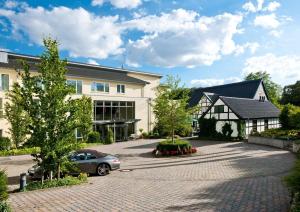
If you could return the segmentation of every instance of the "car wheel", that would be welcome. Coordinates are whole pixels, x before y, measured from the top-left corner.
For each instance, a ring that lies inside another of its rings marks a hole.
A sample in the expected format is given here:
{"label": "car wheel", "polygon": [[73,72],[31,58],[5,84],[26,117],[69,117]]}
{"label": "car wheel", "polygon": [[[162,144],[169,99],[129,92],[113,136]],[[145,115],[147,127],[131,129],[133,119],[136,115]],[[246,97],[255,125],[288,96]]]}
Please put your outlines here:
{"label": "car wheel", "polygon": [[105,164],[99,164],[97,168],[97,174],[100,176],[104,176],[108,174],[109,174],[109,169],[110,171],[109,165]]}

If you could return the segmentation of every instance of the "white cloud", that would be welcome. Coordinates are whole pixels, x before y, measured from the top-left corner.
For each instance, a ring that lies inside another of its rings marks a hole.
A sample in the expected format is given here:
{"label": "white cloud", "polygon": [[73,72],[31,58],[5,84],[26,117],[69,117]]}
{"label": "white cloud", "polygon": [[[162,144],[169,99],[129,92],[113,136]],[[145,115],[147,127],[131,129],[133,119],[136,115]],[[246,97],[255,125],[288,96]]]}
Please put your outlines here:
{"label": "white cloud", "polygon": [[268,4],[269,5],[265,7],[264,10],[265,11],[273,12],[277,10],[281,5],[279,2],[275,1],[271,2]]}
{"label": "white cloud", "polygon": [[104,2],[110,2],[114,7],[119,8],[126,8],[130,9],[135,8],[142,4],[142,1],[140,0],[92,0],[92,6],[102,6]]}
{"label": "white cloud", "polygon": [[25,2],[21,1],[8,0],[4,2],[4,7],[10,9],[12,9],[18,7],[24,8],[28,6],[29,5]]}
{"label": "white cloud", "polygon": [[96,60],[90,59],[88,59],[87,63],[93,65],[99,65],[99,64]]}
{"label": "white cloud", "polygon": [[281,23],[280,22],[277,17],[273,12],[272,14],[264,15],[257,16],[254,21],[254,25],[257,26],[259,26],[266,29],[275,29],[279,27]]}
{"label": "white cloud", "polygon": [[39,7],[35,8],[27,7],[21,12],[15,12],[11,10],[0,10],[0,16],[4,16],[8,18],[12,25],[12,31],[16,38],[21,31],[28,36],[30,42],[40,45],[42,44],[42,38],[49,35],[59,40],[61,44],[60,48],[64,50],[68,50],[71,57],[76,57],[81,56],[102,59],[106,58],[110,55],[115,55],[119,54],[123,51],[121,47],[123,43],[121,39],[121,31],[117,24],[118,16],[105,16],[107,17],[96,16],[82,8],[72,9],[65,7],[55,7],[49,10]]}
{"label": "white cloud", "polygon": [[231,83],[237,82],[241,81],[241,79],[237,77],[228,77],[230,78],[220,79],[215,78],[201,79],[191,80],[191,84],[195,86],[204,87],[209,87],[213,86],[226,84]]}
{"label": "white cloud", "polygon": [[291,84],[300,79],[300,56],[295,55],[291,55],[277,56],[273,54],[270,53],[262,56],[252,57],[246,60],[243,70],[243,74],[246,75],[252,72],[263,71],[265,71],[269,73],[274,81],[277,83],[284,85]]}
{"label": "white cloud", "polygon": [[143,17],[138,19],[134,19],[127,22],[123,23],[123,27],[127,29],[136,29],[146,33],[143,37],[137,40],[129,42],[127,49],[127,64],[135,64],[135,66],[142,63],[146,63],[157,66],[170,67],[179,66],[183,66],[191,68],[202,65],[210,65],[225,55],[235,54],[240,49],[242,45],[238,45],[233,41],[233,36],[241,32],[238,27],[244,18],[240,15],[235,15],[227,13],[211,17],[200,16],[199,14],[193,11],[189,11],[182,9],[174,10],[169,13],[163,13],[159,16],[153,15]]}
{"label": "white cloud", "polygon": [[245,3],[242,7],[246,12],[255,13],[261,11],[266,11],[273,12],[277,10],[281,5],[279,2],[275,1],[270,2],[267,6],[264,7],[265,0],[257,0],[256,4],[255,4],[251,1]]}

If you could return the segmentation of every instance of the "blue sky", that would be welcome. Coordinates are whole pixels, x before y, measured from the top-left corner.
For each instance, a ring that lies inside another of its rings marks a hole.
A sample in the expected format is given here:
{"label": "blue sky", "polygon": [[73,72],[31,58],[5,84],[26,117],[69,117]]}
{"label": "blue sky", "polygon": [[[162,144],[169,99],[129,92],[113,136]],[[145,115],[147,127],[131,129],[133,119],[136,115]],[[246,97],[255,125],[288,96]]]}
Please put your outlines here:
{"label": "blue sky", "polygon": [[300,2],[296,0],[193,0],[178,1],[156,0],[77,0],[25,1],[3,0],[0,3],[0,49],[23,54],[39,55],[43,52],[42,41],[43,37],[48,36],[55,38],[60,42],[61,56],[69,60],[116,67],[121,67],[122,63],[125,68],[158,73],[165,75],[178,75],[188,87],[210,86],[242,80],[247,73],[257,71],[266,71],[270,74],[274,81],[284,86],[300,80],[300,46],[299,42],[300,32]]}

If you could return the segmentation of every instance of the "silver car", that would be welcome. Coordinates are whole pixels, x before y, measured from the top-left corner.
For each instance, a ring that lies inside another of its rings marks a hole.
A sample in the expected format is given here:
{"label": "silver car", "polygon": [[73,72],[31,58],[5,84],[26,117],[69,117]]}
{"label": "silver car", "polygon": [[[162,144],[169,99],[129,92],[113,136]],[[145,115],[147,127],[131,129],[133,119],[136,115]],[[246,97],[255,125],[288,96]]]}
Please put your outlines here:
{"label": "silver car", "polygon": [[[70,156],[70,160],[76,164],[80,171],[80,172],[92,174],[96,174],[100,176],[104,176],[108,174],[111,170],[115,170],[120,168],[120,160],[115,156],[104,153],[99,152],[95,150],[87,149],[83,149],[75,152]],[[41,170],[39,166],[36,165],[34,166],[28,170],[29,175],[34,178],[39,178],[41,175]]]}

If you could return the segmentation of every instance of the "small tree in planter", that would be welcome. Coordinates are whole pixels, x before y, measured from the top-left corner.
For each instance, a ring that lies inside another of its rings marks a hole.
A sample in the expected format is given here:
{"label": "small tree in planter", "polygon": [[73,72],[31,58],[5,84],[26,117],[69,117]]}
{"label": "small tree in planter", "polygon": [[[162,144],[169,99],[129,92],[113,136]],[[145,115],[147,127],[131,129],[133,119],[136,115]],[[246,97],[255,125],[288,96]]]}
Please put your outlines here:
{"label": "small tree in planter", "polygon": [[184,129],[191,130],[191,116],[194,108],[188,108],[189,90],[179,86],[180,82],[180,79],[171,76],[167,76],[167,80],[165,84],[158,87],[157,92],[157,97],[154,101],[154,106],[153,104],[154,111],[156,118],[156,125],[162,127],[164,132],[167,132],[171,137],[172,142],[174,143],[174,135],[176,130],[180,130]]}

